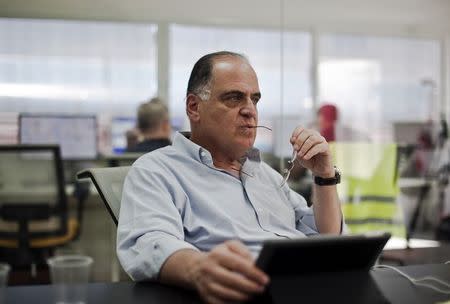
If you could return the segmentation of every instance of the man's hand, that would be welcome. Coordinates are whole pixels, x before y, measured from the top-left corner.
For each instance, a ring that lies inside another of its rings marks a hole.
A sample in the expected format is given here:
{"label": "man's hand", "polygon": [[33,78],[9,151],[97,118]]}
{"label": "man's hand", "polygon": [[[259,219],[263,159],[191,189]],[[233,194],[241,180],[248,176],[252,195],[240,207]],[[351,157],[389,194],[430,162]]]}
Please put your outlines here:
{"label": "man's hand", "polygon": [[323,136],[320,135],[317,131],[310,129],[306,129],[300,126],[293,131],[290,141],[293,146],[293,148],[297,153],[297,159],[302,166],[312,171],[313,175],[325,178],[334,177],[335,171],[332,162],[332,158],[328,143]]}
{"label": "man's hand", "polygon": [[188,275],[202,298],[208,303],[225,303],[231,301],[247,301],[253,294],[262,293],[269,280],[268,276],[255,266],[253,257],[246,247],[240,241],[229,241],[217,246],[207,253],[202,253],[202,256],[195,260],[188,269]]}

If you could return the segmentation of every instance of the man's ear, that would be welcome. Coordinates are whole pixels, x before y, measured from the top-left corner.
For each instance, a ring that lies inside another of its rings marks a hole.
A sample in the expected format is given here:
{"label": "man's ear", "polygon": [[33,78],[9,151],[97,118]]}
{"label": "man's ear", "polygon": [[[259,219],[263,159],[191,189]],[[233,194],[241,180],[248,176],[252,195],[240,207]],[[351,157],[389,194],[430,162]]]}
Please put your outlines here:
{"label": "man's ear", "polygon": [[170,120],[168,119],[166,120],[162,123],[161,128],[165,134],[167,134],[168,137],[170,137],[172,130],[171,123],[170,125]]}
{"label": "man's ear", "polygon": [[189,116],[190,121],[198,122],[200,120],[199,105],[200,101],[201,101],[199,97],[193,94],[189,94],[186,98],[186,111],[188,118]]}

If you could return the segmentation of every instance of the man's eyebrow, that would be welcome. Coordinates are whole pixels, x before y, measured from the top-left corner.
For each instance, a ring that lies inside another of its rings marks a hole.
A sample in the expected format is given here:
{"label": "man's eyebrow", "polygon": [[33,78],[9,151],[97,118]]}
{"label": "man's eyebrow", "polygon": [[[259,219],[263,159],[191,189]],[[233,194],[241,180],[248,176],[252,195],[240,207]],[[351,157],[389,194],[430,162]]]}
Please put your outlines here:
{"label": "man's eyebrow", "polygon": [[244,92],[237,90],[233,90],[231,91],[227,91],[220,94],[219,96],[223,98],[228,96],[235,95],[244,95]]}
{"label": "man's eyebrow", "polygon": [[251,96],[254,98],[256,98],[260,99],[261,97],[261,93],[259,92],[255,92],[257,93],[253,93]]}
{"label": "man's eyebrow", "polygon": [[[241,91],[237,90],[231,90],[233,91],[228,91],[223,93],[219,95],[222,99],[223,98],[233,95],[245,95],[245,93]],[[261,94],[260,92],[256,92],[256,93],[251,94],[251,97],[254,98],[261,98]]]}

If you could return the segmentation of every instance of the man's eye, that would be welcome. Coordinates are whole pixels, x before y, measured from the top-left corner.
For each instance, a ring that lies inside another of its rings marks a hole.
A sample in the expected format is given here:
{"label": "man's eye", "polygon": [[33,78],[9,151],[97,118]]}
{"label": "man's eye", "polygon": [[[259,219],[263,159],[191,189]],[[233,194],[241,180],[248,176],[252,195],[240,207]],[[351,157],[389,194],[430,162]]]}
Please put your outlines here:
{"label": "man's eye", "polygon": [[254,105],[257,105],[260,99],[259,98],[256,98],[252,99]]}
{"label": "man's eye", "polygon": [[242,100],[241,96],[237,95],[229,95],[231,96],[227,96],[225,100],[228,101],[236,103],[240,102]]}

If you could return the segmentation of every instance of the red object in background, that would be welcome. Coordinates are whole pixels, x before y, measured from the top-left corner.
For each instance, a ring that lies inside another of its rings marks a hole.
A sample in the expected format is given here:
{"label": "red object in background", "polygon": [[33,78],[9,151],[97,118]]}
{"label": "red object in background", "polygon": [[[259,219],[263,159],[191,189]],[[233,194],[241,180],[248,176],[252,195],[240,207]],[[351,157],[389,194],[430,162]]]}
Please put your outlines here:
{"label": "red object in background", "polygon": [[329,142],[336,140],[335,127],[338,117],[338,111],[336,106],[332,104],[324,104],[319,108],[318,113],[318,117],[319,131],[324,138]]}

